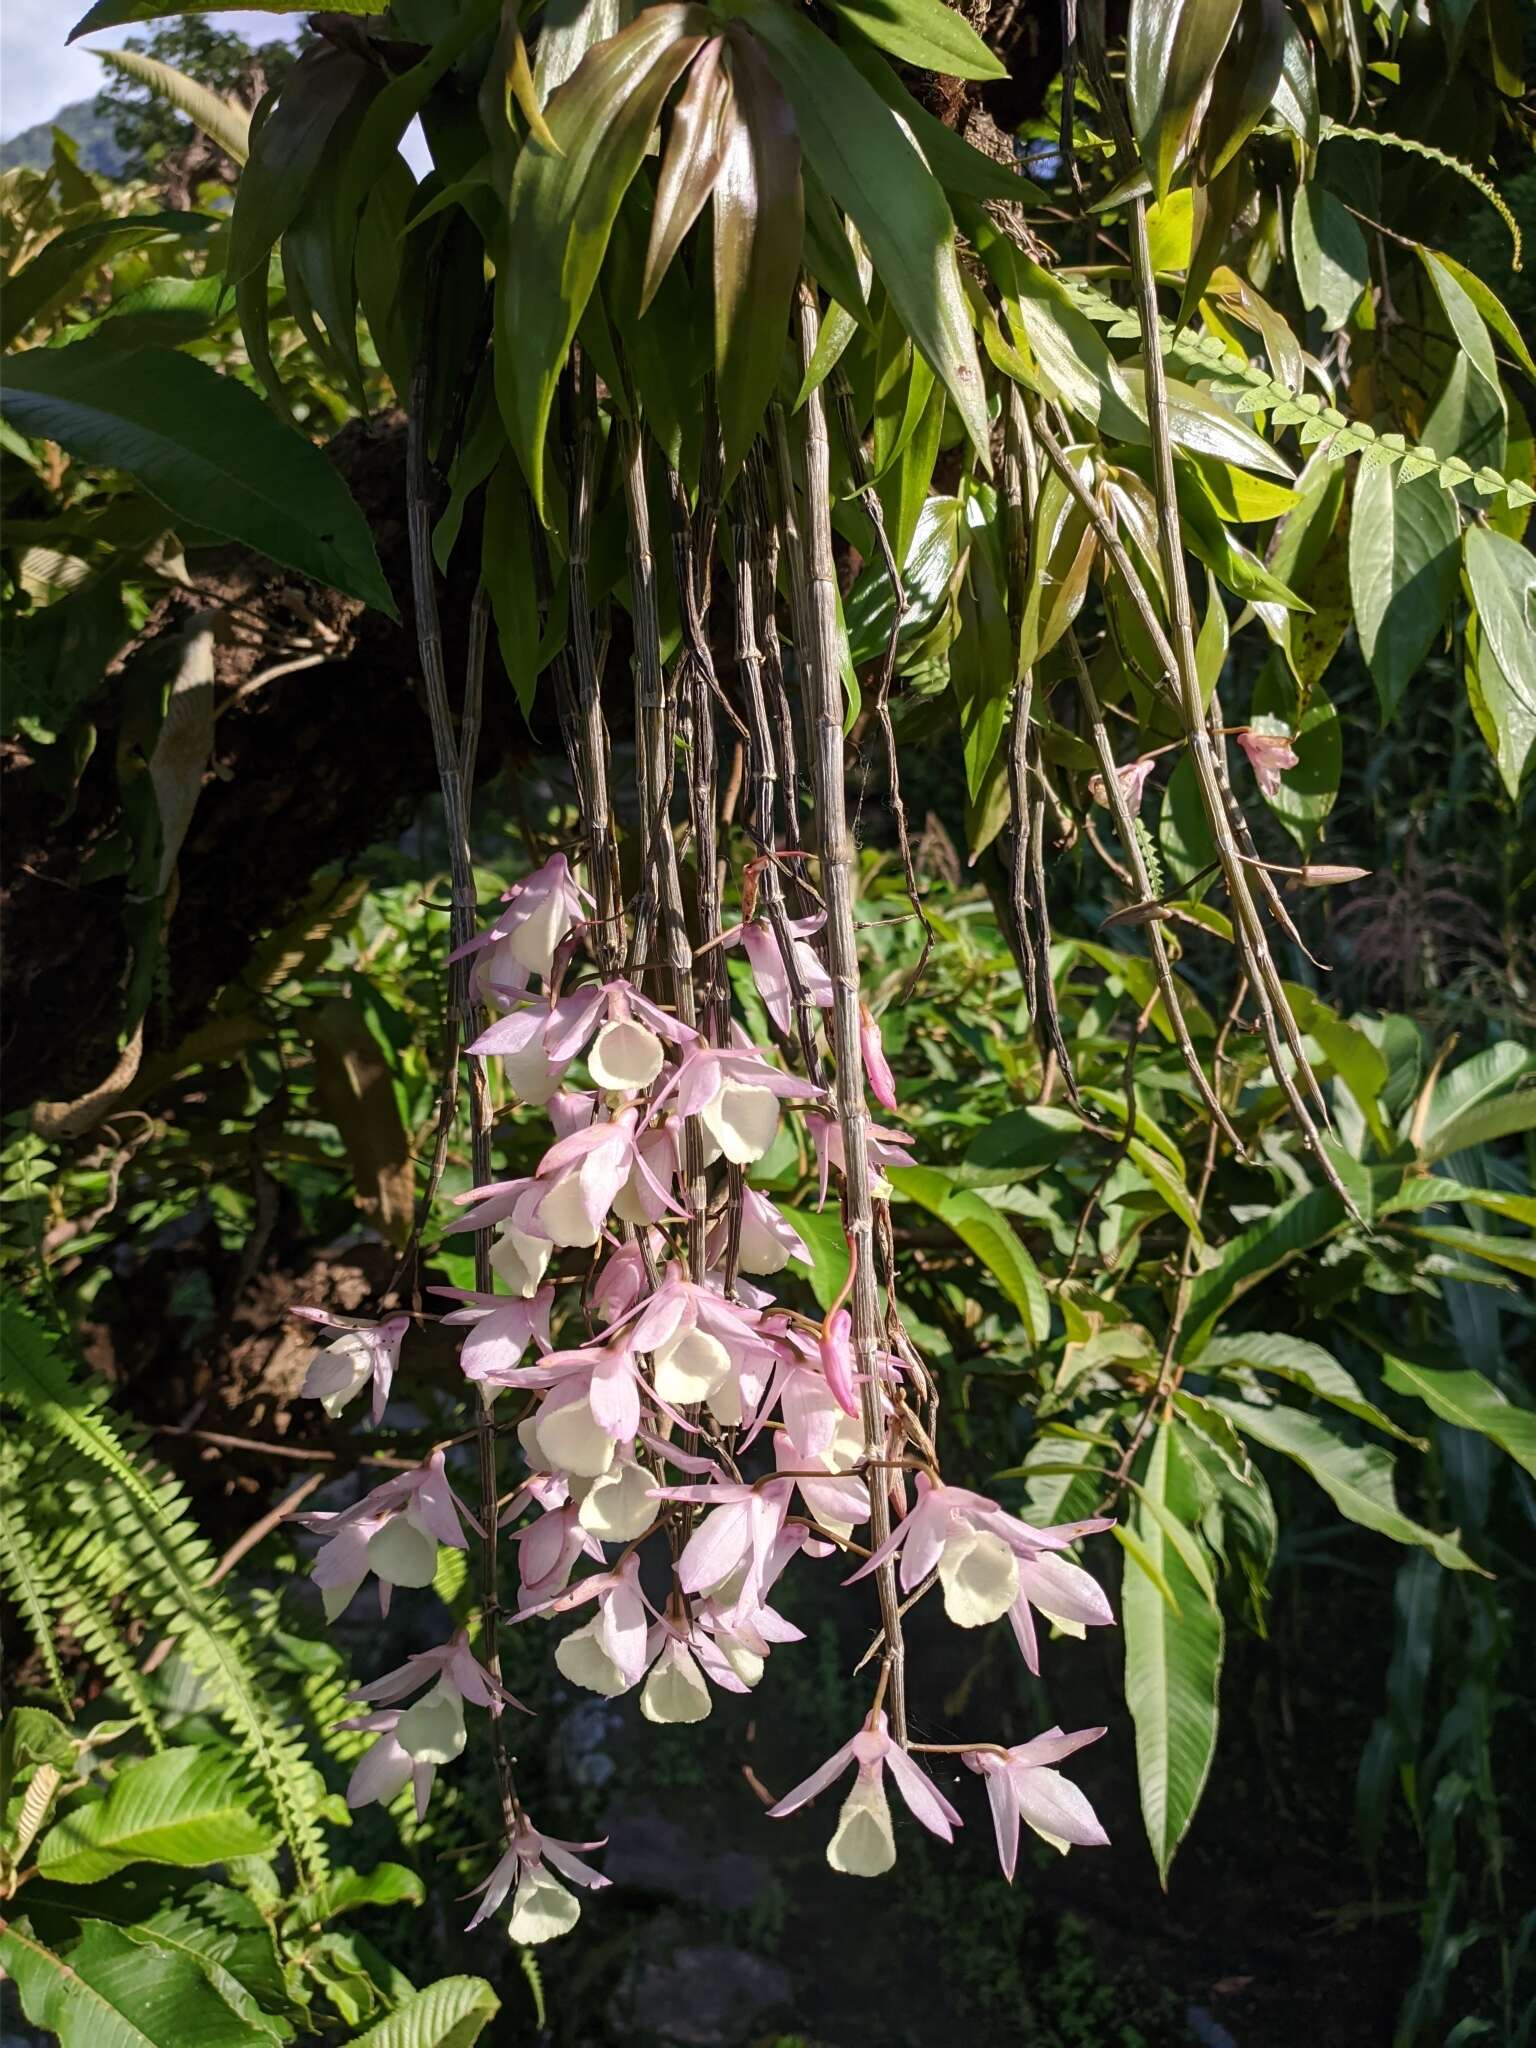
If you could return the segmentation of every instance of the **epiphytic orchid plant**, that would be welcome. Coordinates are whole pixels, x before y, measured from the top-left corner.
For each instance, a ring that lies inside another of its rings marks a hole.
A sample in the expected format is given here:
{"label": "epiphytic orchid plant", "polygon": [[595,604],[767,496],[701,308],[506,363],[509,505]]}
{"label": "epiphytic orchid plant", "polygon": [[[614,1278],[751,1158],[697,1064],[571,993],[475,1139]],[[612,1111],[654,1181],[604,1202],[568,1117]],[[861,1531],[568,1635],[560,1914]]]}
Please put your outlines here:
{"label": "epiphytic orchid plant", "polygon": [[[436,1154],[403,1279],[440,1186],[467,1063],[474,1288],[454,1290],[479,1499],[461,1502],[443,1452],[327,1521],[316,1573],[328,1605],[431,1580],[437,1545],[472,1545],[481,1560],[479,1623],[359,1690],[375,1737],[350,1796],[426,1798],[483,1713],[495,1755],[504,1836],[476,1921],[513,1897],[512,1932],[533,1941],[568,1929],[594,1873],[523,1810],[505,1718],[502,1630],[546,1633],[562,1677],[658,1722],[700,1722],[799,1638],[773,1600],[783,1574],[817,1570],[869,1604],[875,1641],[867,1707],[843,1746],[772,1810],[788,1814],[855,1769],[827,1854],[835,1870],[873,1876],[896,1856],[886,1779],[921,1825],[946,1841],[964,1816],[929,1773],[981,1777],[1010,1878],[1022,1821],[1060,1848],[1104,1839],[1089,1804],[1054,1767],[1102,1730],[915,1742],[902,1617],[934,1591],[955,1627],[1010,1626],[1029,1670],[1040,1668],[1040,1619],[1068,1636],[1113,1619],[1077,1549],[1107,1518],[1037,1527],[946,1476],[938,1385],[906,1320],[889,1198],[914,1144],[863,973],[843,739],[863,699],[884,747],[886,795],[924,968],[931,939],[901,797],[895,718],[946,698],[958,727],[974,857],[1008,830],[1010,937],[1044,1072],[1099,1135],[1056,1008],[1046,851],[1111,819],[1121,852],[1103,857],[1128,899],[1104,921],[1145,937],[1117,1158],[1091,1190],[1074,1245],[1126,1160],[1188,1225],[1162,1357],[1118,1417],[1128,1439],[1104,1506],[1133,1484],[1160,1547],[1181,1371],[1210,1328],[1193,1313],[1203,1195],[1220,1141],[1242,1151],[1222,1054],[1245,1006],[1332,1216],[1358,1218],[1279,945],[1301,942],[1281,889],[1349,880],[1343,868],[1277,865],[1260,857],[1238,790],[1281,806],[1316,678],[1293,625],[1343,500],[1342,455],[1370,452],[1374,492],[1423,483],[1452,562],[1468,487],[1523,508],[1529,487],[1351,422],[1279,313],[1220,259],[1279,182],[1305,192],[1327,127],[1302,36],[1280,9],[1223,10],[1217,27],[1176,6],[1133,5],[1124,98],[1090,9],[1080,47],[1117,242],[1106,291],[1044,263],[1011,147],[987,153],[912,95],[889,59],[976,80],[1004,70],[966,19],[934,0],[830,8],[835,37],[782,0],[672,1],[625,14],[592,4],[542,21],[531,53],[515,10],[468,4],[425,57],[363,27],[303,58],[256,130],[230,249],[253,366],[280,389],[265,343],[267,257],[281,239],[289,286],[355,366],[357,301],[406,412],[414,619],[450,844],[452,1016]],[[490,629],[525,710],[544,692],[558,714],[581,819],[480,925],[468,820]],[[1137,1134],[1136,1044],[1154,1018],[1212,1135],[1196,1198]],[[784,1278],[811,1224],[774,1203],[762,1166],[787,1130],[837,1206],[843,1257],[814,1317]],[[333,1414],[370,1383],[379,1418],[406,1328],[400,1314],[342,1330],[317,1354],[307,1387]],[[451,705],[437,592],[470,498],[485,495],[462,700]],[[411,114],[451,85],[455,132],[484,131],[418,196],[392,150]],[[1218,689],[1232,634],[1224,589],[1273,646],[1267,705],[1228,725]],[[1153,1843],[1166,1870],[1214,1745],[1220,1619],[1189,1635],[1209,1698],[1175,1813]],[[1224,947],[1237,993],[1219,1033],[1176,971],[1178,925]],[[1189,783],[1173,887],[1140,814],[1167,755]],[[532,1173],[495,1178],[492,1119],[514,1105],[549,1128]],[[272,195],[275,168],[302,146],[328,198],[294,222]],[[1468,532],[1467,573],[1479,612],[1498,618],[1504,547]],[[1245,1486],[1246,1459],[1219,1404],[1187,1428]],[[635,788],[615,791],[613,730],[629,682]],[[1239,415],[1300,427],[1301,471]],[[1228,529],[1280,518],[1267,564]],[[1430,269],[1459,337],[1482,317]],[[1175,185],[1194,193],[1181,246],[1169,226]],[[344,235],[317,270],[318,216]],[[1233,322],[1262,338],[1269,366],[1250,361]],[[1262,190],[1243,151],[1257,136],[1268,156]],[[1490,627],[1484,684],[1506,655]]]}

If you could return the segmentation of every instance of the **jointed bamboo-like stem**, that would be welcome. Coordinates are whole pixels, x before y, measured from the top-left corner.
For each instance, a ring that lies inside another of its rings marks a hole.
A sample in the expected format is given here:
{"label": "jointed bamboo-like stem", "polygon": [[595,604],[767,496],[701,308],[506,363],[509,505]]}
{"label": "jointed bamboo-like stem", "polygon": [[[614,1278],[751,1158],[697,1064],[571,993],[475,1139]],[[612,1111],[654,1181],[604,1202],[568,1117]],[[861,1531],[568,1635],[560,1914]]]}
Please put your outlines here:
{"label": "jointed bamboo-like stem", "polygon": [[868,476],[868,462],[853,418],[852,393],[842,369],[835,368],[830,379],[846,452],[863,507],[873,529],[893,595],[892,620],[876,684],[874,712],[881,731],[885,756],[889,805],[895,822],[907,896],[924,935],[921,950],[900,1000],[910,1001],[924,973],[936,937],[918,884],[906,810],[901,787],[898,754],[889,701],[907,606],[902,572],[887,533],[880,499]]}
{"label": "jointed bamboo-like stem", "polygon": [[[658,951],[668,971],[673,1005],[681,1023],[697,1026],[692,951],[687,932],[676,848],[669,821],[672,723],[661,656],[658,601],[643,442],[638,432],[628,430],[623,461],[635,644],[636,745],[644,845],[642,859],[655,891],[658,926]],[[688,1188],[689,1275],[697,1282],[704,1278],[707,1195],[701,1131],[696,1117],[687,1117],[683,1126],[684,1177]]]}
{"label": "jointed bamboo-like stem", "polygon": [[1272,1069],[1323,1176],[1351,1215],[1358,1217],[1356,1206],[1331,1162],[1285,1057],[1288,1048],[1308,1075],[1309,1086],[1316,1091],[1253,893],[1248,869],[1233,833],[1206,716],[1196,662],[1193,614],[1181,542],[1165,371],[1160,345],[1155,279],[1148,242],[1145,199],[1131,201],[1131,268],[1142,335],[1146,401],[1151,437],[1160,558],[1172,616],[1175,674],[1193,769],[1230,900],[1239,958],[1251,984]]}
{"label": "jointed bamboo-like stem", "polygon": [[[591,396],[584,379],[577,396],[584,409],[578,427],[572,478],[570,557],[567,565],[571,640],[575,672],[574,747],[578,764],[578,792],[587,842],[589,878],[595,903],[594,950],[605,979],[615,975],[624,952],[621,922],[621,892],[611,799],[609,738],[601,700],[601,665],[595,640],[588,579],[596,448]],[[577,369],[587,369],[577,357]]]}
{"label": "jointed bamboo-like stem", "polygon": [[[424,429],[431,365],[424,350],[413,377],[407,427],[408,524],[416,630],[436,762],[443,800],[451,869],[451,935],[455,949],[474,936],[477,910],[469,832],[468,794],[464,771],[467,752],[456,742],[447,691],[440,618],[431,548],[431,499]],[[473,1389],[481,1510],[481,1660],[494,1681],[500,1678],[499,1628],[498,1483],[495,1431],[478,1389]],[[509,1836],[516,1827],[519,1809],[498,1694],[493,1688],[488,1710],[503,1825]],[[472,1173],[477,1186],[490,1179],[490,1140],[483,1072],[472,1068],[470,1092]],[[476,1034],[476,1008],[472,991],[472,962],[460,960],[453,969],[458,1044],[468,1044]],[[476,1288],[490,1291],[489,1229],[475,1235]],[[472,671],[468,690],[477,688]]]}
{"label": "jointed bamboo-like stem", "polygon": [[764,685],[764,660],[758,637],[761,581],[767,575],[766,516],[760,500],[760,478],[751,469],[738,486],[735,532],[736,576],[736,656],[748,726],[748,758],[751,786],[750,827],[765,857],[758,889],[784,965],[806,1075],[819,1083],[824,1081],[823,1066],[816,1040],[816,1017],[788,926],[783,885],[776,857],[779,774]]}
{"label": "jointed bamboo-like stem", "polygon": [[[1127,799],[1120,782],[1098,695],[1074,632],[1070,627],[1063,638],[1075,671],[1111,812],[1142,902],[1151,901],[1155,895]],[[1214,1123],[1240,1154],[1244,1149],[1195,1050],[1182,1009],[1164,934],[1155,922],[1147,927],[1149,950],[1160,993],[1179,1051]]]}
{"label": "jointed bamboo-like stem", "polygon": [[[855,1267],[851,1303],[853,1346],[860,1382],[866,1457],[873,1462],[887,1456],[880,1392],[880,1324],[860,1031],[860,980],[854,898],[854,872],[844,784],[843,691],[837,653],[837,591],[832,545],[828,438],[824,405],[818,388],[804,406],[805,518],[799,549],[791,545],[791,579],[800,590],[797,650],[805,710],[826,921],[825,936],[832,989],[831,1034],[836,1067],[834,1098],[843,1147],[845,1227]],[[894,1561],[888,1561],[876,1575],[885,1640],[885,1691],[892,1735],[906,1745],[905,1655]],[[880,1547],[891,1530],[888,1487],[876,1477],[870,1480],[872,1550]],[[801,363],[807,370],[814,356],[819,324],[814,299],[803,287],[799,311]],[[793,494],[786,449],[780,465],[787,494]]]}

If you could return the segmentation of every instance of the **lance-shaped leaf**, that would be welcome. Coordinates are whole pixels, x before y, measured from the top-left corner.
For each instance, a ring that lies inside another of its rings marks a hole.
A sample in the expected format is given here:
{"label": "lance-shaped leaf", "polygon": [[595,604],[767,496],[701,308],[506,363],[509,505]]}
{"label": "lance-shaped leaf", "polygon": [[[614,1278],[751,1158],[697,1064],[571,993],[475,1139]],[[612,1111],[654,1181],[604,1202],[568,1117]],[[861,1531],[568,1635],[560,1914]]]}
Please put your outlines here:
{"label": "lance-shaped leaf", "polygon": [[1480,1569],[1452,1537],[1439,1534],[1413,1521],[1398,1505],[1395,1488],[1395,1459],[1378,1446],[1351,1444],[1315,1415],[1299,1408],[1280,1406],[1261,1407],[1213,1396],[1209,1404],[1224,1413],[1243,1435],[1295,1461],[1312,1477],[1347,1518],[1403,1544],[1423,1547],[1448,1569],[1475,1571]]}
{"label": "lance-shaped leaf", "polygon": [[128,49],[117,51],[99,49],[91,52],[110,68],[122,71],[159,98],[178,108],[235,163],[244,165],[249,153],[251,114],[238,102],[204,86],[177,69],[140,51]]}
{"label": "lance-shaped leaf", "polygon": [[278,421],[249,388],[182,353],[152,347],[124,353],[95,338],[61,348],[24,351],[8,360],[0,407],[13,426],[31,438],[54,441],[83,461],[129,472],[178,520],[253,547],[271,559],[395,614],[367,523],[338,474],[315,447]]}
{"label": "lance-shaped leaf", "polygon": [[1321,117],[1315,70],[1311,47],[1287,12],[1285,19],[1281,74],[1274,96],[1273,106],[1276,119],[1308,150],[1316,150],[1320,141]]}
{"label": "lance-shaped leaf", "polygon": [[556,155],[531,137],[518,157],[511,184],[507,261],[497,273],[499,343],[495,353],[498,397],[510,437],[530,482],[539,511],[545,513],[544,442],[555,391],[568,352],[595,286],[621,201],[638,170],[667,94],[707,38],[714,21],[702,8],[685,3],[649,7],[623,32],[588,52],[575,72],[549,101],[546,118],[562,154]]}
{"label": "lance-shaped leaf", "polygon": [[1287,12],[1283,0],[1239,0],[1238,17],[1215,75],[1210,102],[1200,124],[1201,166],[1205,180],[1212,180],[1228,165],[1263,117],[1269,112],[1281,81],[1286,45]]}
{"label": "lance-shaped leaf", "polygon": [[1144,165],[1159,199],[1167,192],[1199,103],[1228,42],[1238,15],[1239,0],[1133,0],[1127,34],[1127,90],[1132,125]]}
{"label": "lance-shaped leaf", "polygon": [[741,12],[769,53],[770,64],[793,109],[805,155],[831,195],[853,219],[871,255],[874,266],[911,337],[945,385],[984,466],[990,470],[989,433],[985,397],[970,316],[957,261],[953,219],[943,191],[899,119],[836,46],[804,20],[770,0],[746,0]]}
{"label": "lance-shaped leaf", "polygon": [[803,228],[800,147],[790,107],[757,47],[743,34],[732,38],[729,57],[734,89],[722,115],[723,155],[713,194],[716,394],[728,477],[743,460],[762,419],[785,353],[788,314],[800,268]]}
{"label": "lance-shaped leaf", "polygon": [[658,181],[638,310],[644,314],[682,241],[714,189],[726,147],[725,117],[731,101],[732,78],[724,63],[724,38],[716,38],[704,46],[692,65],[686,86],[674,109]]}
{"label": "lance-shaped leaf", "polygon": [[[1214,1755],[1224,1634],[1223,1618],[1186,1560],[1191,1549],[1210,1573],[1195,1529],[1199,1502],[1174,1423],[1163,1423],[1154,1434],[1140,1488],[1122,1589],[1122,1618],[1126,1655],[1126,1694],[1135,1727],[1138,1775],[1144,1824],[1163,1883],[1200,1800]],[[1178,1525],[1184,1542],[1175,1542],[1168,1532]]]}
{"label": "lance-shaped leaf", "polygon": [[1536,564],[1528,550],[1509,537],[1477,526],[1467,531],[1464,553],[1466,578],[1477,612],[1476,668],[1469,670],[1469,684],[1475,683],[1474,710],[1511,796],[1516,796],[1536,739]]}
{"label": "lance-shaped leaf", "polygon": [[[127,0],[100,0],[75,24],[66,40],[72,43],[80,37],[103,29],[164,19],[171,16],[198,15],[231,11],[218,0],[213,4],[184,4],[181,0]],[[388,0],[339,0],[328,11],[344,15],[364,16],[381,14],[386,11]],[[254,0],[253,12],[278,15],[312,12],[311,0]]]}
{"label": "lance-shaped leaf", "polygon": [[1536,1477],[1536,1412],[1515,1406],[1498,1388],[1477,1372],[1429,1369],[1413,1361],[1387,1356],[1384,1367],[1387,1382],[1396,1392],[1420,1398],[1437,1416],[1457,1427],[1479,1433],[1494,1441],[1529,1472]]}
{"label": "lance-shaped leaf", "polygon": [[1389,466],[1362,467],[1356,485],[1349,537],[1350,584],[1361,650],[1375,682],[1384,720],[1391,720],[1406,685],[1442,629],[1456,591],[1458,524],[1456,503],[1432,475],[1403,482]]}
{"label": "lance-shaped leaf", "polygon": [[977,80],[1007,78],[1008,70],[960,13],[941,0],[830,0],[834,12],[851,23],[872,42],[907,63],[954,77]]}
{"label": "lance-shaped leaf", "polygon": [[1035,1346],[1045,1342],[1050,1326],[1050,1305],[1034,1261],[1000,1211],[980,1193],[957,1186],[951,1174],[930,1167],[892,1168],[888,1175],[899,1197],[915,1201],[951,1228],[985,1265],[1022,1320],[1025,1337]]}
{"label": "lance-shaped leaf", "polygon": [[226,279],[231,288],[265,270],[268,256],[303,208],[334,129],[360,94],[372,92],[379,80],[374,68],[353,52],[324,46],[303,54],[284,79],[275,99],[270,93],[258,108],[251,127],[250,157],[238,187],[226,263]]}
{"label": "lance-shaped leaf", "polygon": [[115,256],[169,234],[203,234],[213,224],[205,217],[169,212],[89,220],[62,231],[6,281],[3,304],[0,308],[0,346],[8,347],[32,322],[56,307],[106,250]]}

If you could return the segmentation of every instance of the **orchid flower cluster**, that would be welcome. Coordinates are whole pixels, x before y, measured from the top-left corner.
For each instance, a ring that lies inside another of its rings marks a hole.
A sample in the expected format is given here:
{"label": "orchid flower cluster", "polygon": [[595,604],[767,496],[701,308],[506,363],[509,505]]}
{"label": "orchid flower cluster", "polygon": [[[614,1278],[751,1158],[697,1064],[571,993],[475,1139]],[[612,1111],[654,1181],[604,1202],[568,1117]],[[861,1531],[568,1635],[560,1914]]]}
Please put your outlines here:
{"label": "orchid flower cluster", "polygon": [[[1106,1520],[1035,1528],[979,1493],[944,1482],[921,1411],[931,1386],[892,1306],[872,1372],[860,1371],[845,1290],[820,1321],[781,1304],[766,1282],[811,1254],[795,1223],[749,1177],[774,1144],[786,1107],[801,1115],[818,1162],[821,1204],[845,1173],[844,1130],[819,1074],[795,1074],[733,1024],[713,1043],[616,974],[563,991],[589,930],[584,893],[559,853],[507,895],[492,925],[460,950],[491,1021],[469,1047],[522,1103],[543,1108],[554,1134],[533,1175],[473,1188],[454,1229],[490,1232],[495,1292],[444,1289],[472,1396],[518,1446],[526,1468],[513,1490],[477,1514],[457,1495],[442,1448],[340,1512],[303,1517],[323,1538],[312,1574],[334,1619],[372,1578],[385,1611],[393,1588],[433,1584],[440,1549],[488,1539],[491,1514],[515,1555],[517,1591],[503,1618],[556,1631],[552,1659],[567,1683],[609,1699],[633,1692],[651,1723],[699,1723],[719,1693],[751,1692],[774,1650],[803,1636],[774,1604],[778,1581],[799,1560],[822,1562],[851,1585],[882,1573],[908,1602],[937,1587],[951,1623],[970,1630],[1007,1619],[1029,1671],[1039,1671],[1039,1621],[1072,1636],[1113,1619],[1099,1583],[1067,1553]],[[1024,1744],[917,1745],[890,1722],[887,1647],[864,1722],[837,1752],[769,1810],[787,1816],[854,1770],[826,1852],[835,1871],[873,1877],[896,1860],[886,1776],[921,1826],[948,1842],[962,1817],[916,1758],[942,1749],[985,1779],[1004,1875],[1013,1876],[1021,1821],[1061,1850],[1107,1840],[1089,1803],[1054,1766],[1105,1731],[1051,1729]],[[466,1748],[466,1709],[518,1707],[463,1631],[357,1691],[364,1713],[346,1725],[374,1736],[347,1788],[350,1805],[392,1801],[409,1783],[424,1814],[436,1774]],[[578,1849],[537,1830],[511,1795],[505,1853],[483,1885],[474,1926],[512,1900],[510,1935],[528,1944],[568,1931],[580,1910],[568,1887],[605,1884]],[[794,1044],[792,1008],[828,1011],[834,987],[815,940],[822,917],[754,916],[751,888],[744,921],[715,942],[743,953],[784,1057]],[[376,1422],[387,1400],[409,1316],[366,1325],[305,1311],[338,1332],[313,1357],[305,1387],[333,1415],[369,1388]],[[898,1103],[876,1020],[862,1009],[859,1049],[869,1090],[888,1114]],[[903,1130],[873,1123],[866,1139],[873,1201],[890,1197],[886,1169],[910,1161]],[[885,1540],[866,1540],[878,1506]]]}

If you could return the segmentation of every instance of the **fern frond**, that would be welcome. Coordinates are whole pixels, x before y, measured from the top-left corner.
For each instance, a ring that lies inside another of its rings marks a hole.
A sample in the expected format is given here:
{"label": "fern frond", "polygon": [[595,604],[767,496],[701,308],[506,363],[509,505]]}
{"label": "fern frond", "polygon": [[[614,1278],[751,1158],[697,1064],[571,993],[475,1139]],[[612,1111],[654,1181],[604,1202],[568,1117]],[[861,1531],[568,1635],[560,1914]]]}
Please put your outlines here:
{"label": "fern frond", "polygon": [[0,1575],[45,1663],[52,1691],[66,1716],[73,1717],[73,1703],[56,1645],[57,1604],[45,1552],[27,1515],[21,1511],[25,1497],[15,1483],[14,1469],[21,1461],[8,1459],[0,1472]]}
{"label": "fern frond", "polygon": [[75,1380],[67,1360],[56,1349],[45,1327],[17,1304],[0,1304],[0,1349],[5,1361],[4,1401],[10,1406],[71,1445],[75,1451],[103,1467],[122,1486],[152,1504],[155,1491],[126,1454],[115,1433],[99,1419],[105,1392]]}
{"label": "fern frond", "polygon": [[1392,133],[1351,127],[1324,116],[1321,125],[1320,140],[1344,139],[1397,149],[1417,155],[1453,172],[1474,188],[1499,215],[1510,233],[1513,244],[1512,268],[1518,272],[1522,266],[1523,244],[1521,228],[1514,214],[1491,181],[1460,159],[1426,142]]}
{"label": "fern frond", "polygon": [[17,1420],[8,1461],[27,1482],[7,1489],[1,1565],[60,1689],[64,1680],[55,1640],[60,1620],[72,1630],[159,1748],[154,1706],[123,1622],[134,1619],[172,1636],[251,1765],[257,1793],[269,1803],[293,1855],[299,1883],[311,1888],[326,1877],[330,1862],[315,1810],[324,1788],[296,1733],[279,1689],[270,1682],[250,1630],[226,1594],[209,1585],[214,1555],[197,1527],[182,1487],[147,1463],[138,1431],[116,1427],[103,1411],[105,1392],[77,1380],[40,1323],[9,1304],[2,1324],[7,1370],[1,1399]]}
{"label": "fern frond", "polygon": [[[1303,446],[1326,442],[1338,456],[1359,455],[1368,466],[1396,465],[1404,483],[1433,472],[1447,491],[1468,486],[1484,497],[1503,496],[1514,510],[1536,503],[1536,488],[1488,465],[1476,470],[1460,457],[1443,458],[1424,446],[1410,446],[1401,433],[1383,433],[1331,406],[1317,393],[1297,396],[1262,370],[1235,357],[1218,337],[1176,330],[1170,320],[1159,321],[1162,353],[1191,362],[1243,388],[1235,399],[1238,413],[1266,411],[1273,426],[1296,425]],[[1111,338],[1139,338],[1136,316],[1084,280],[1057,273],[1076,305],[1088,318],[1107,326]]]}

